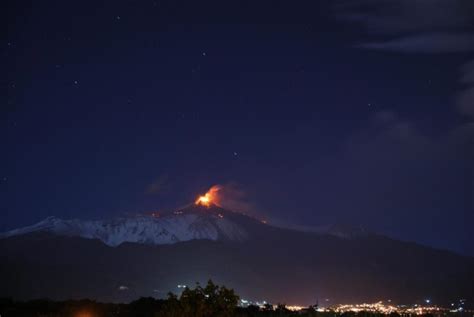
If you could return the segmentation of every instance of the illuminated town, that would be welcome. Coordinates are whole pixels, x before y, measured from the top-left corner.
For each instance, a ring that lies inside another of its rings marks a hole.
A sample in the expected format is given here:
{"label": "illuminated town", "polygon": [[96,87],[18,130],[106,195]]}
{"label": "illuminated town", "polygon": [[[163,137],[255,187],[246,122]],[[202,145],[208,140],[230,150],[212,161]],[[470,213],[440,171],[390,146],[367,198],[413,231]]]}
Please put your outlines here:
{"label": "illuminated town", "polygon": [[[390,300],[373,303],[351,304],[340,304],[332,306],[325,306],[315,305],[311,307],[295,305],[284,305],[287,310],[298,312],[304,312],[310,309],[320,313],[332,313],[335,315],[340,315],[348,313],[366,313],[388,315],[392,314],[407,315],[425,315],[444,316],[450,313],[455,314],[462,314],[468,316],[474,316],[474,310],[465,309],[465,300],[461,299],[454,303],[451,303],[450,307],[444,307],[432,304],[430,300],[426,299],[423,304],[403,305],[393,305]],[[244,299],[240,299],[239,307],[248,307],[252,305],[257,306],[261,309],[265,309],[270,307],[274,310],[278,309],[278,305],[271,305],[264,300],[255,302]]]}

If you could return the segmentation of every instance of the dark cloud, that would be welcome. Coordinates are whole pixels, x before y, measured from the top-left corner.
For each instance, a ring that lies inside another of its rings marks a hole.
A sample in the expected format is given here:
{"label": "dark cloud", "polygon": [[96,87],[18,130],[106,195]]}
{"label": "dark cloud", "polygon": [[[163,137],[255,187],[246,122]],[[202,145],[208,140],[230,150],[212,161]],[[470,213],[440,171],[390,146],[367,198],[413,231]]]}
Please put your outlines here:
{"label": "dark cloud", "polygon": [[364,43],[357,46],[361,48],[381,50],[395,51],[409,53],[449,53],[474,51],[474,34],[464,33],[426,33],[428,34],[411,35],[385,41],[366,43]]}
{"label": "dark cloud", "polygon": [[[474,1],[470,0],[343,0],[336,2],[336,9],[340,16],[347,21],[356,21],[365,26],[374,39],[356,44],[358,48],[406,53],[441,54],[446,53],[462,53],[474,51]],[[462,67],[463,76],[461,82],[466,86],[455,97],[458,111],[464,115],[474,117],[474,61]]]}
{"label": "dark cloud", "polygon": [[[358,22],[365,26],[369,34],[378,35],[376,40],[357,45],[364,48],[405,52],[439,53],[464,52],[474,50],[474,31],[472,23],[474,19],[474,1],[468,0],[367,0],[349,1],[344,0],[337,2],[336,6],[340,16],[348,21]],[[383,35],[386,39],[379,39]]]}
{"label": "dark cloud", "polygon": [[[372,227],[389,233],[395,237],[426,242],[436,240],[438,245],[448,248],[451,244],[459,246],[458,251],[468,254],[473,254],[474,250],[470,242],[474,237],[467,224],[473,221],[474,196],[473,177],[474,126],[470,124],[463,125],[440,136],[432,136],[420,128],[420,122],[401,117],[393,111],[385,110],[375,115],[366,127],[349,137],[341,148],[340,152],[311,168],[308,177],[319,177],[329,180],[319,191],[323,193],[318,199],[321,205],[327,205],[336,213],[341,210],[341,219],[345,209],[353,209],[355,213],[352,221],[356,223],[359,214],[369,215],[368,222]],[[441,232],[445,226],[459,228],[464,235],[436,237],[432,232]],[[450,217],[444,217],[449,209]],[[336,170],[332,166],[339,166]]]}
{"label": "dark cloud", "polygon": [[343,19],[360,22],[366,25],[368,32],[376,34],[395,34],[417,32],[429,32],[452,31],[464,29],[466,27],[471,27],[474,15],[474,2],[470,0],[341,0],[336,2],[336,9]]}
{"label": "dark cloud", "polygon": [[463,74],[461,79],[461,83],[467,87],[459,93],[456,98],[457,106],[460,112],[467,115],[474,117],[474,60],[469,63],[463,65],[461,70]]}

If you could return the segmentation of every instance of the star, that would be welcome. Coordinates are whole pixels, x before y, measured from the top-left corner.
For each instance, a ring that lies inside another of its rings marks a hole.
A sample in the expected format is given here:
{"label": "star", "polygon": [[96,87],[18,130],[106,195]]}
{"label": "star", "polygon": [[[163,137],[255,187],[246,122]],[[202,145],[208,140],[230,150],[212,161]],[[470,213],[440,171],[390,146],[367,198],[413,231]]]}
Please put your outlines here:
{"label": "star", "polygon": [[202,52],[202,56],[206,56],[206,52]]}
{"label": "star", "polygon": [[77,86],[78,82],[77,79],[76,81],[75,79],[74,84],[76,84]]}

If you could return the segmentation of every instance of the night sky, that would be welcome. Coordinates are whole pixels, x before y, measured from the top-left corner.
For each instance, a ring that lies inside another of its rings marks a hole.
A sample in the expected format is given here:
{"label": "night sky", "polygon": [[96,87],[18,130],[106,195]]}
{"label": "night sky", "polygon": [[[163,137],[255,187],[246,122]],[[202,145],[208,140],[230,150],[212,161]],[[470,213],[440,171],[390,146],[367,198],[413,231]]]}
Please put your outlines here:
{"label": "night sky", "polygon": [[359,226],[397,238],[474,255],[474,155],[474,1],[465,0],[201,1],[6,1],[2,14],[6,25],[0,41],[2,72],[0,187],[1,231],[32,224],[52,215],[64,218],[98,219],[152,211],[168,210],[188,204],[214,184],[222,184],[228,193],[223,205],[257,215],[281,226],[316,226],[332,224]]}

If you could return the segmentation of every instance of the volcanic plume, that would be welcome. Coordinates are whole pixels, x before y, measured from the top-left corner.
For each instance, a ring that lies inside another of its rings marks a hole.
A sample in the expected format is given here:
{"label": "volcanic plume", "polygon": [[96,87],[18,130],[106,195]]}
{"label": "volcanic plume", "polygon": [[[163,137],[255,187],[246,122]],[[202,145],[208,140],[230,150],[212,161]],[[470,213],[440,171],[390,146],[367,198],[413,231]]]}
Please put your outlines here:
{"label": "volcanic plume", "polygon": [[198,197],[196,201],[195,202],[196,205],[202,205],[208,207],[212,205],[215,205],[220,206],[220,201],[219,196],[218,194],[221,189],[221,186],[217,185],[213,185],[204,195]]}

